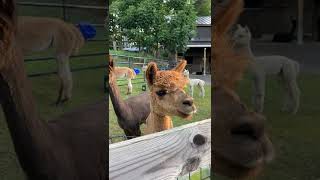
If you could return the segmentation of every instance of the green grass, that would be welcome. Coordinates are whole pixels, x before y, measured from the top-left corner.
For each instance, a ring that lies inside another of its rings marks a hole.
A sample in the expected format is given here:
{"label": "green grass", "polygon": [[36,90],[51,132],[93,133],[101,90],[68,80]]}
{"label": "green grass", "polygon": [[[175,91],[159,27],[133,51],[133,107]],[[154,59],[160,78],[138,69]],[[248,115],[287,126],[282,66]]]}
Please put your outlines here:
{"label": "green grass", "polygon": [[[193,117],[191,120],[186,120],[181,118],[175,117],[173,117],[173,121],[174,127],[180,126],[186,124],[210,118],[211,114],[211,87],[206,85],[205,89],[206,93],[206,97],[204,98],[199,97],[199,92],[198,88],[195,88],[194,97],[196,106],[197,106],[198,111]],[[119,127],[115,113],[112,104],[111,100],[109,103],[109,136],[116,135],[122,135],[124,134],[123,130]],[[126,83],[126,81],[118,81],[118,84],[123,85],[124,83],[124,86],[120,86],[121,95],[123,99],[125,99],[129,97],[126,93],[127,88]],[[129,96],[136,95],[142,93],[142,89],[141,87],[143,83],[141,84],[133,84],[133,94]],[[143,78],[141,81],[141,79],[139,80],[133,80],[133,83],[138,82],[143,82]],[[146,125],[141,125],[143,131]],[[136,78],[142,78],[142,76],[141,75]],[[116,141],[119,140],[118,138]]]}
{"label": "green grass", "polygon": [[[71,101],[60,107],[56,107],[52,105],[56,99],[58,91],[58,79],[56,75],[38,77],[28,79],[31,81],[33,89],[33,94],[36,100],[38,109],[42,118],[48,120],[55,118],[64,113],[83,105],[91,103],[101,99],[105,96],[103,89],[103,78],[105,73],[105,69],[95,69],[91,70],[83,71],[73,73],[74,85],[73,96]],[[14,150],[5,119],[1,109],[0,114],[0,180],[20,180],[25,179],[22,169],[21,169]],[[49,61],[26,63],[27,73],[44,72],[54,70],[56,70],[56,64],[55,60],[49,60]],[[106,64],[106,56],[95,56],[97,57],[77,58],[71,60],[72,67],[74,68],[98,65],[101,64]],[[105,51],[105,44],[98,42],[90,42],[81,50],[80,54],[89,53],[101,52]],[[31,55],[32,57],[47,56],[51,55],[50,51],[34,55]]]}
{"label": "green grass", "polygon": [[183,176],[178,177],[177,180],[210,180],[210,169],[207,167],[202,167],[191,173]]}
{"label": "green grass", "polygon": [[[273,78],[267,81],[267,85],[265,111],[266,117],[267,115],[268,130],[275,148],[276,157],[272,163],[268,165],[262,175],[256,179],[263,180],[315,180],[320,179],[320,173],[319,169],[320,165],[320,142],[319,144],[320,133],[319,129],[320,125],[319,116],[320,118],[319,94],[320,84],[320,75],[310,74],[301,74],[299,78],[299,84],[301,91],[301,104],[299,112],[295,115],[279,112],[282,104],[283,92],[277,80]],[[239,89],[240,94],[244,102],[250,105],[251,95],[251,82],[246,78],[242,83]],[[221,180],[226,178],[215,177],[214,180]]]}
{"label": "green grass", "polygon": [[153,58],[153,56],[149,54],[142,52],[132,52],[121,50],[110,50],[110,54],[120,55],[129,56],[142,57]]}

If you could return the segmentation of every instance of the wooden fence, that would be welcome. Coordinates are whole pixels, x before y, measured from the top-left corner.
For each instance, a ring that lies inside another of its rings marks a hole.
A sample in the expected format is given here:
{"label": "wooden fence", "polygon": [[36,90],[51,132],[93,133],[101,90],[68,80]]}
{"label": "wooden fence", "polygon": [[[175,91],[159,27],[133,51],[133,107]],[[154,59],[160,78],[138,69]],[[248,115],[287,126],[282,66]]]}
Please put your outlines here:
{"label": "wooden fence", "polygon": [[141,179],[164,180],[171,180],[194,171],[200,167],[211,164],[211,119],[189,124],[166,131],[161,132],[109,145],[109,179],[114,180]]}
{"label": "wooden fence", "polygon": [[123,60],[118,60],[114,62],[118,65],[122,65],[124,64],[128,67],[133,68],[134,66],[138,66],[142,67],[143,65],[147,65],[150,61],[154,61],[155,62],[161,67],[167,68],[169,64],[169,60],[165,59],[159,59],[151,57],[146,57],[130,56],[126,55],[110,54],[112,56],[117,59],[118,58]]}

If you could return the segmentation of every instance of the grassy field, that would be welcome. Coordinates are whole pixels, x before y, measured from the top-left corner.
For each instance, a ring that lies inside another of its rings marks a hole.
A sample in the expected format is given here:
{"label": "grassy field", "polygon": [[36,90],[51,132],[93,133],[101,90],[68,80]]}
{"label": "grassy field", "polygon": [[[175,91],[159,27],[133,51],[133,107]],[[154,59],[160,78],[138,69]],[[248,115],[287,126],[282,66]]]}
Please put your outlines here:
{"label": "grassy field", "polygon": [[176,180],[210,180],[210,169],[206,167],[199,169],[193,173],[191,173],[181,177],[177,177],[179,178]]}
{"label": "grassy field", "polygon": [[[211,90],[210,86],[206,86],[205,89],[206,93],[206,97],[202,98],[198,96],[199,92],[198,88],[195,88],[194,97],[196,106],[197,106],[198,111],[193,117],[191,120],[185,120],[181,118],[175,117],[173,117],[173,121],[174,127],[180,126],[186,124],[202,120],[210,118],[211,114]],[[124,134],[122,129],[118,126],[117,120],[112,104],[111,100],[109,103],[109,136],[122,135]],[[133,83],[138,82],[142,82],[142,83],[138,84],[133,84],[133,94],[131,95],[136,95],[142,93],[142,92],[143,79],[138,80],[138,78],[142,78],[144,77],[140,74],[137,78],[137,80],[133,80]],[[119,85],[123,85],[125,86],[120,86],[120,90],[123,99],[130,97],[126,95],[126,91],[127,89],[126,85],[126,81],[119,80],[118,83]],[[146,125],[142,125],[142,130],[144,130],[145,126]],[[115,139],[115,141],[118,141],[122,139],[120,139]]]}
{"label": "grassy field", "polygon": [[[299,84],[301,91],[301,105],[300,110],[296,115],[292,115],[280,112],[281,105],[283,96],[283,92],[276,79],[270,79],[267,83],[267,89],[265,113],[268,119],[268,130],[275,147],[276,156],[274,160],[257,179],[262,180],[316,180],[320,179],[320,173],[319,169],[320,165],[320,142],[319,144],[320,133],[319,129],[320,125],[319,116],[320,118],[319,95],[319,89],[320,75],[312,74],[301,74],[299,78]],[[250,104],[251,82],[246,78],[242,83],[239,89],[242,99],[248,104]],[[226,178],[214,177],[215,180],[221,180]]]}
{"label": "grassy field", "polygon": [[[58,79],[56,75],[45,76],[32,78],[28,79],[31,81],[33,89],[33,93],[37,103],[37,108],[39,111],[42,118],[48,120],[55,118],[64,113],[83,105],[94,102],[101,99],[105,96],[103,89],[103,78],[105,73],[105,69],[95,69],[91,70],[83,71],[73,73],[74,85],[73,97],[72,97],[71,101],[59,107],[52,105],[56,99],[58,91]],[[0,180],[20,180],[24,179],[24,175],[19,165],[12,143],[3,114],[1,109],[0,114]],[[75,58],[71,60],[72,68],[75,68],[107,64],[105,56],[95,56],[97,57]],[[28,74],[38,72],[56,71],[56,64],[55,60],[49,60],[49,61],[26,63],[27,71]],[[103,52],[105,49],[105,42],[88,42],[85,47],[81,50],[80,54],[88,53]],[[42,53],[38,53],[29,57],[51,56],[50,51]]]}

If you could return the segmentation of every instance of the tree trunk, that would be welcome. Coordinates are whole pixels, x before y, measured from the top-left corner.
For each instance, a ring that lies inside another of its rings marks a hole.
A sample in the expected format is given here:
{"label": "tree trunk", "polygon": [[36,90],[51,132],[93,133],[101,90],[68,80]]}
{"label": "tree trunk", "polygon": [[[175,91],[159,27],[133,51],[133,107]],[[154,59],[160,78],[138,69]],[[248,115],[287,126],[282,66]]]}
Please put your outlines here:
{"label": "tree trunk", "polygon": [[303,27],[304,23],[304,0],[298,0],[298,27],[297,40],[299,45],[303,44],[304,36],[304,25]]}
{"label": "tree trunk", "polygon": [[171,69],[175,67],[177,63],[177,51],[175,50],[174,52],[170,52],[169,59],[169,69]]}
{"label": "tree trunk", "polygon": [[160,57],[160,48],[159,44],[158,44],[155,50],[155,57],[159,59]]}
{"label": "tree trunk", "polygon": [[319,39],[319,31],[318,33],[319,25],[319,4],[318,0],[314,0],[313,2],[314,2],[313,10],[312,19],[312,32],[313,40],[318,41]]}
{"label": "tree trunk", "polygon": [[116,41],[113,41],[113,50],[117,50],[117,45]]}

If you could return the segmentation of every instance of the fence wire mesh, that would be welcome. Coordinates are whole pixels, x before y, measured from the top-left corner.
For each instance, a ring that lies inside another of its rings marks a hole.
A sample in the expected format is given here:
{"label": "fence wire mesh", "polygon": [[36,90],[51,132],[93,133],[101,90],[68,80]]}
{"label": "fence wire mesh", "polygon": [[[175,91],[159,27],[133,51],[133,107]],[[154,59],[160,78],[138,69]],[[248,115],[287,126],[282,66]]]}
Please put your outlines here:
{"label": "fence wire mesh", "polygon": [[177,178],[176,180],[211,180],[212,178],[211,173],[212,175],[211,171],[211,167],[210,165],[207,167],[201,167],[195,171],[191,172],[190,172],[186,175],[178,177]]}

